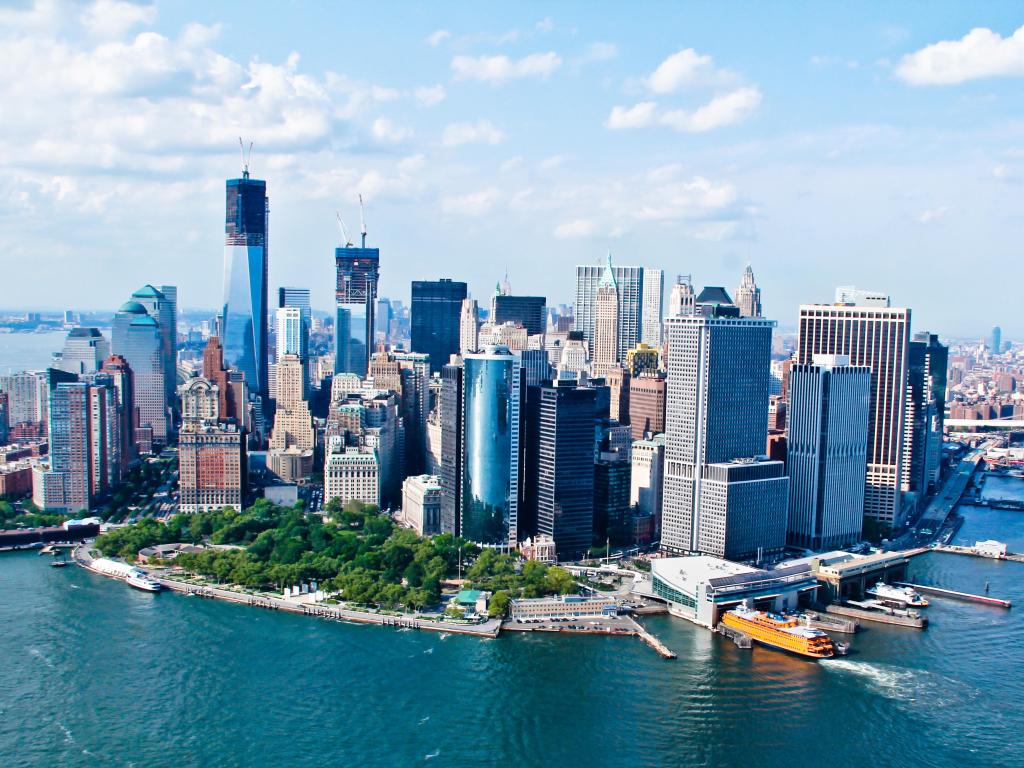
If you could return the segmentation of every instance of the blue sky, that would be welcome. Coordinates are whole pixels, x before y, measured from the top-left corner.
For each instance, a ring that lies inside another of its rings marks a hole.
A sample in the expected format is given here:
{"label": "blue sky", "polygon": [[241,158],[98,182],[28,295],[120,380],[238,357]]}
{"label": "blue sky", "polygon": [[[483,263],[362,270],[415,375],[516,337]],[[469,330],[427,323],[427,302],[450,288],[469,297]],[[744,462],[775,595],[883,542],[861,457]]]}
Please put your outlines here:
{"label": "blue sky", "polygon": [[574,264],[596,262],[610,250],[618,263],[640,263],[733,289],[746,263],[754,267],[768,315],[792,327],[799,302],[829,301],[837,283],[886,290],[915,312],[914,327],[956,335],[981,335],[997,321],[1010,336],[1024,334],[1021,312],[1024,152],[1024,30],[1024,7],[1011,3],[802,4],[700,3],[419,4],[98,2],[0,4],[0,252],[3,307],[111,309],[143,282],[177,283],[185,307],[215,307],[221,295],[224,178],[239,174],[238,135],[254,142],[253,175],[267,179],[271,203],[271,285],[311,286],[318,307],[330,306],[337,209],[358,229],[357,193],[365,196],[370,242],[382,249],[381,293],[407,300],[410,280],[446,276],[469,281],[471,293],[484,298],[507,270],[515,293],[543,293],[552,304],[572,300]]}

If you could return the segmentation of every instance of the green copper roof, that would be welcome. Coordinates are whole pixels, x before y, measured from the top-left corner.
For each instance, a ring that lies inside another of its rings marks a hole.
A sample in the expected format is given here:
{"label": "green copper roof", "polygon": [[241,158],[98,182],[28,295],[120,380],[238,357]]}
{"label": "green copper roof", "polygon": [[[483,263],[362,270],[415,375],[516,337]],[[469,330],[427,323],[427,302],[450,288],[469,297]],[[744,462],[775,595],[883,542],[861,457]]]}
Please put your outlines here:
{"label": "green copper roof", "polygon": [[147,284],[132,294],[132,298],[164,298],[163,294],[153,286],[149,284]]}
{"label": "green copper roof", "polygon": [[607,261],[604,272],[599,283],[599,287],[612,287],[617,289],[617,285],[615,279],[611,261],[612,260],[611,253],[608,253]]}
{"label": "green copper roof", "polygon": [[129,301],[120,306],[118,313],[139,314],[146,315],[146,309],[140,303],[133,301]]}

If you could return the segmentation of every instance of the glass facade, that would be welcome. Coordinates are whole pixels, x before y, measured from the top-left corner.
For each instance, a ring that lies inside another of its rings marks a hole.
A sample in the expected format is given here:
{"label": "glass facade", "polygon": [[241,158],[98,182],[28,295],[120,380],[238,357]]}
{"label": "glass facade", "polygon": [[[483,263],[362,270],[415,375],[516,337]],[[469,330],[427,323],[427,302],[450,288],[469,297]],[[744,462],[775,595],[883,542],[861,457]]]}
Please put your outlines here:
{"label": "glass facade", "polygon": [[373,343],[374,320],[379,274],[379,249],[353,246],[335,248],[337,280],[336,284],[335,373],[354,373],[363,377],[367,374]]}
{"label": "glass facade", "polygon": [[112,332],[112,347],[115,353],[123,357],[132,372],[132,402],[138,413],[136,427],[152,429],[153,440],[162,443],[166,441],[168,429],[168,402],[166,396],[163,338],[159,324],[138,301],[128,301],[115,314]]}
{"label": "glass facade", "polygon": [[352,373],[362,377],[368,373],[368,328],[367,307],[366,303],[356,304],[344,304],[338,303],[335,320],[335,373]]}
{"label": "glass facade", "polygon": [[462,302],[467,297],[467,284],[446,279],[435,281],[413,281],[411,291],[411,341],[412,351],[425,353],[430,356],[431,373],[439,372],[452,355],[460,353],[460,325]]}
{"label": "glass facade", "polygon": [[267,364],[268,342],[267,316],[268,304],[268,261],[267,257],[268,223],[268,204],[265,181],[250,179],[246,173],[243,178],[228,180],[226,190],[225,248],[224,259],[224,300],[221,318],[221,332],[225,364],[242,372],[250,388],[266,398],[268,394]]}
{"label": "glass facade", "polygon": [[511,354],[505,347],[496,347],[484,353],[466,356],[464,364],[464,461],[462,491],[461,535],[475,542],[493,545],[504,545],[517,540],[517,522],[519,483],[520,396],[522,378],[518,355]]}

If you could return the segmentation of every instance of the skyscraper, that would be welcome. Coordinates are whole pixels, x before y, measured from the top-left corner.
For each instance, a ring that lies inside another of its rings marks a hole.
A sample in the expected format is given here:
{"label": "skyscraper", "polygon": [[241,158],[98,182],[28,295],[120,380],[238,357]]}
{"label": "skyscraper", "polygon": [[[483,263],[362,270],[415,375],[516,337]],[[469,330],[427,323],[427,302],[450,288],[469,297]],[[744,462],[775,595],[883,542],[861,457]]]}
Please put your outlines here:
{"label": "skyscraper", "polygon": [[811,365],[815,354],[848,355],[852,365],[871,368],[871,411],[869,416],[867,467],[865,494],[865,516],[885,527],[898,526],[902,521],[901,487],[906,404],[908,346],[911,321],[910,309],[888,307],[888,299],[879,294],[870,294],[865,304],[801,305],[797,362]]}
{"label": "skyscraper", "polygon": [[269,469],[288,482],[296,482],[312,471],[313,454],[315,434],[307,397],[308,393],[308,378],[303,360],[297,355],[287,354],[278,359],[277,377],[278,393],[273,430],[269,445],[268,460]]}
{"label": "skyscraper", "polygon": [[[642,318],[643,267],[612,266],[611,269],[618,292],[618,349],[616,355],[617,360],[624,360],[626,352],[641,340]],[[593,348],[596,316],[597,291],[608,264],[589,266],[577,266],[574,330],[581,331],[586,342]]]}
{"label": "skyscraper", "polygon": [[1002,351],[1001,346],[1001,334],[1002,332],[1000,326],[997,325],[992,328],[989,343],[989,351],[993,354],[998,354]]}
{"label": "skyscraper", "polygon": [[516,296],[505,294],[496,294],[492,299],[492,314],[489,319],[490,323],[499,324],[513,322],[524,327],[529,335],[542,334],[546,329],[546,298],[541,296]]}
{"label": "skyscraper", "polygon": [[644,268],[642,294],[642,319],[641,342],[654,347],[660,347],[662,342],[663,320],[664,272],[659,269]]}
{"label": "skyscraper", "polygon": [[760,317],[762,313],[760,289],[756,284],[752,269],[749,264],[745,270],[735,296],[735,303],[739,308],[741,317]]}
{"label": "skyscraper", "polygon": [[301,308],[284,306],[277,309],[275,314],[276,358],[279,362],[285,355],[293,355],[298,357],[305,363],[308,358],[308,323]]}
{"label": "skyscraper", "polygon": [[366,248],[366,231],[361,232],[361,245],[357,247],[349,243],[335,249],[336,275],[335,360],[335,373],[354,373],[360,376],[366,375],[373,346],[379,275],[379,248]]}
{"label": "skyscraper", "polygon": [[246,165],[242,177],[226,181],[225,249],[224,254],[224,300],[219,324],[226,365],[243,373],[250,392],[269,400],[268,363],[268,232],[269,206],[265,181],[251,179]]}
{"label": "skyscraper", "polygon": [[77,375],[97,371],[110,353],[110,346],[108,341],[97,328],[80,326],[70,329],[62,351],[59,356],[55,356],[54,367],[73,373]]}
{"label": "skyscraper", "polygon": [[230,507],[241,511],[247,486],[247,454],[244,433],[238,424],[196,419],[184,419],[179,444],[179,509],[183,514],[217,510]]}
{"label": "skyscraper", "polygon": [[430,359],[427,354],[417,352],[395,352],[394,357],[399,367],[401,401],[400,408],[404,430],[404,475],[420,475],[426,470],[427,430],[427,419],[429,412]]}
{"label": "skyscraper", "polygon": [[429,353],[431,373],[439,372],[451,355],[460,353],[460,335],[462,304],[467,295],[467,284],[442,278],[437,281],[412,281],[411,296],[411,351]]}
{"label": "skyscraper", "polygon": [[[459,331],[459,352],[463,355],[478,351],[478,336],[479,332],[478,321],[478,305],[475,299],[467,298],[462,301],[460,310]],[[445,365],[448,361],[443,361]]]}
{"label": "skyscraper", "polygon": [[464,389],[463,384],[464,368],[461,361],[455,364],[447,363],[442,367],[440,412],[441,430],[441,468],[440,479],[442,498],[441,520],[442,532],[456,534],[461,531],[462,488],[464,460],[463,443],[463,401]]}
{"label": "skyscraper", "polygon": [[762,460],[766,445],[770,355],[773,321],[738,317],[735,306],[713,303],[696,306],[697,315],[667,318],[668,370],[662,547],[672,552],[700,552],[730,559],[746,559],[781,549],[785,543],[788,488],[782,461]]}
{"label": "skyscraper", "polygon": [[511,353],[504,347],[490,347],[481,353],[467,355],[464,360],[463,402],[464,414],[464,454],[460,535],[470,540],[485,544],[515,546],[518,540],[517,516],[520,493],[520,450],[522,371],[518,355]]}
{"label": "skyscraper", "polygon": [[846,355],[814,355],[811,364],[795,364],[790,371],[790,393],[787,467],[790,478],[788,541],[795,546],[817,550],[833,549],[852,545],[860,540],[863,522],[864,479],[866,470],[871,370],[865,366],[851,366]]}
{"label": "skyscraper", "polygon": [[596,389],[578,387],[575,381],[557,380],[546,385],[528,387],[524,430],[526,459],[524,508],[519,525],[519,539],[540,534],[554,538],[559,559],[577,558],[591,547],[593,532],[594,463],[593,454]]}
{"label": "skyscraper", "polygon": [[138,414],[134,402],[134,390],[133,373],[125,358],[119,355],[110,355],[104,362],[100,371],[108,376],[117,394],[120,444],[121,476],[125,476],[137,460],[137,445],[135,435],[135,426],[138,420]]}
{"label": "skyscraper", "polygon": [[908,345],[908,377],[904,449],[901,490],[915,493],[919,503],[937,481],[941,459],[948,352],[948,348],[940,343],[936,335],[918,331]]}
{"label": "skyscraper", "polygon": [[690,275],[679,275],[671,290],[669,302],[668,317],[673,317],[683,315],[688,315],[693,313],[695,301],[695,294]]}
{"label": "skyscraper", "polygon": [[597,288],[594,305],[594,316],[593,339],[591,349],[592,371],[595,376],[605,376],[616,364],[618,360],[625,358],[625,353],[619,354],[619,298],[618,291],[610,256]]}
{"label": "skyscraper", "polygon": [[132,371],[132,402],[138,414],[135,426],[137,443],[141,452],[148,452],[147,445],[151,442],[164,444],[168,441],[169,425],[169,406],[166,387],[166,374],[165,337],[160,322],[150,314],[142,303],[133,298],[121,306],[114,316],[112,334],[112,352],[124,359]]}

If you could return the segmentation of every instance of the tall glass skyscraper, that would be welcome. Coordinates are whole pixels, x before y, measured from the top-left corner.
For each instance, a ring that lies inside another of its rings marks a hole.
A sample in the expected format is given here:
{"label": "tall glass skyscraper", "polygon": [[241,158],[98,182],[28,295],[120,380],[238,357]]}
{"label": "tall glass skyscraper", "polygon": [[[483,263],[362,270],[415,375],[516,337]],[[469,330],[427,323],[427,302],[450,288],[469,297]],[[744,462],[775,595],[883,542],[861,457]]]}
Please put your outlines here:
{"label": "tall glass skyscraper", "polygon": [[112,346],[114,353],[123,357],[132,371],[132,401],[138,414],[134,426],[139,429],[152,429],[152,440],[158,443],[166,443],[168,431],[168,404],[165,385],[165,365],[163,341],[160,324],[139,301],[131,300],[122,305],[114,316],[112,335]]}
{"label": "tall glass skyscraper", "polygon": [[437,281],[413,281],[411,291],[411,343],[413,351],[429,354],[431,373],[439,372],[449,361],[450,355],[460,353],[460,325],[462,302],[467,296],[467,285],[463,282],[442,279]]}
{"label": "tall glass skyscraper", "polygon": [[335,373],[353,373],[363,377],[367,374],[372,346],[379,274],[379,248],[366,248],[364,233],[361,248],[347,244],[335,249],[337,277],[336,291],[335,344]]}
{"label": "tall glass skyscraper", "polygon": [[246,169],[241,178],[227,180],[226,186],[225,250],[224,255],[224,302],[220,321],[225,363],[243,373],[250,390],[267,399],[269,393],[267,363],[268,359],[268,229],[269,207],[265,181],[250,178]]}
{"label": "tall glass skyscraper", "polygon": [[522,371],[519,356],[500,346],[494,346],[482,353],[466,355],[464,362],[464,427],[464,459],[462,485],[461,535],[475,542],[492,545],[513,544],[518,541],[518,506],[520,483],[520,457]]}

